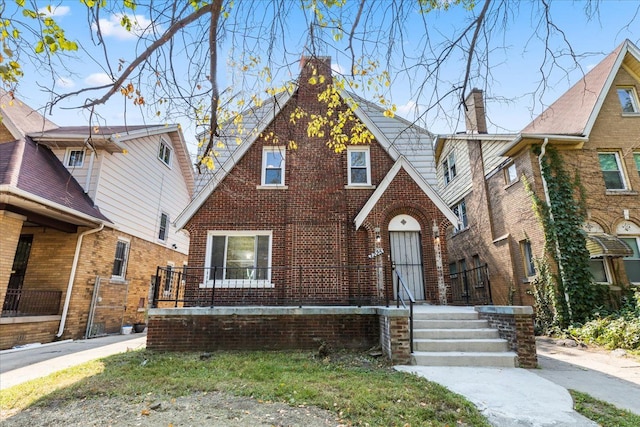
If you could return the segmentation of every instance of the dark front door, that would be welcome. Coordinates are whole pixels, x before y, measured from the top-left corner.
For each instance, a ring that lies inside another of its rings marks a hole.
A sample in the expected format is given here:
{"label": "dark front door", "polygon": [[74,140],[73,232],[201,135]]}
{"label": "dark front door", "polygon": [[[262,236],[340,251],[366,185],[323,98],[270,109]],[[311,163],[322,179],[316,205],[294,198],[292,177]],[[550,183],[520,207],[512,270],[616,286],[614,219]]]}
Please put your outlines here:
{"label": "dark front door", "polygon": [[18,307],[20,298],[20,291],[22,288],[27,267],[28,262],[33,239],[33,235],[29,234],[23,234],[25,235],[20,235],[16,250],[11,273],[9,280],[8,287],[3,306],[3,311],[16,311]]}

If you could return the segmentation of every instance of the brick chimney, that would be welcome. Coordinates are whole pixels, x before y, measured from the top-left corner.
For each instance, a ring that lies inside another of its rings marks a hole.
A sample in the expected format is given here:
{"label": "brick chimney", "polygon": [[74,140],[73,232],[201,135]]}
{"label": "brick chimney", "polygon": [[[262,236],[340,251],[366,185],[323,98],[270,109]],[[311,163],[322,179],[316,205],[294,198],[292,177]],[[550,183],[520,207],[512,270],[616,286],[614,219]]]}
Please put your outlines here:
{"label": "brick chimney", "polygon": [[486,134],[487,132],[486,117],[482,90],[474,88],[465,100],[465,120],[467,133],[472,134]]}
{"label": "brick chimney", "polygon": [[300,61],[301,72],[298,81],[298,91],[300,99],[306,99],[309,97],[310,102],[317,102],[317,95],[326,89],[327,85],[332,82],[331,57],[325,56],[303,56]]}

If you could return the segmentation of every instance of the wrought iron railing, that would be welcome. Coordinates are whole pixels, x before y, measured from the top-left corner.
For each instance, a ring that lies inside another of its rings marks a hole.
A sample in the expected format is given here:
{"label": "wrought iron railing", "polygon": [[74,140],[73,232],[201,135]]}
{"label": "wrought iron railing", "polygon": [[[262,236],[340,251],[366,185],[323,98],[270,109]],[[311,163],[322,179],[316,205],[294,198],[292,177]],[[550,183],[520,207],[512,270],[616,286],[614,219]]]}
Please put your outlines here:
{"label": "wrought iron railing", "polygon": [[1,317],[35,316],[50,315],[57,315],[59,312],[62,291],[33,290],[13,289],[8,289],[4,300]]}
{"label": "wrought iron railing", "polygon": [[450,278],[452,298],[452,303],[456,305],[487,305],[492,304],[491,289],[487,263],[485,265],[457,273],[450,274]]}
{"label": "wrought iron railing", "polygon": [[208,268],[188,267],[176,268],[158,266],[154,283],[152,307],[189,307],[254,305],[275,306],[295,306],[328,305],[341,306],[384,305],[387,299],[378,288],[378,282],[383,275],[379,271],[384,267],[365,265],[350,265],[348,266],[285,266],[264,268],[254,267],[218,267]]}
{"label": "wrought iron railing", "polygon": [[408,308],[405,299],[408,301],[410,314],[409,319],[409,332],[410,352],[413,353],[413,328],[414,310],[415,298],[405,283],[399,271],[394,266],[393,269],[396,300],[396,307],[399,308],[401,304],[404,308]]}

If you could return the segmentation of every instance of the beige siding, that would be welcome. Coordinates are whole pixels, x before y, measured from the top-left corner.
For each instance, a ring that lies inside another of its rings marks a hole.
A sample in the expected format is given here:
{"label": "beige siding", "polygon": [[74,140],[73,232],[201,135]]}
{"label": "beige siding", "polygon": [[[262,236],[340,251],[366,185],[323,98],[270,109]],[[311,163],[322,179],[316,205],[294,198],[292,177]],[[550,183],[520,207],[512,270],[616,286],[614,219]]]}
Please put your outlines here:
{"label": "beige siding", "polygon": [[[71,167],[67,166],[67,153],[71,150],[82,150],[81,146],[68,149],[66,148],[62,148],[52,149],[53,152],[60,161],[67,169],[90,197],[95,200],[95,194],[97,186],[97,181],[99,174],[99,157],[103,155],[104,151],[100,150],[95,154],[93,154],[93,165],[91,161],[93,151],[89,149],[85,149],[84,161],[82,167]],[[91,174],[91,179],[87,182],[87,177],[90,172]]]}
{"label": "beige siding", "polygon": [[[175,244],[179,252],[188,253],[188,238],[183,232],[177,233],[174,226],[170,225],[169,236],[165,243],[158,240],[160,213],[164,212],[169,215],[170,221],[174,220],[189,202],[189,193],[175,155],[175,148],[172,154],[171,168],[167,166],[157,157],[161,135],[152,135],[122,142],[128,153],[105,154],[101,160],[99,181],[95,201],[102,212],[115,223],[117,229],[148,241],[169,247]],[[171,145],[171,138],[164,134],[164,140]]]}
{"label": "beige siding", "polygon": [[500,156],[499,153],[504,150],[506,146],[510,141],[491,140],[493,141],[482,141],[482,151],[484,167],[484,174],[486,175],[493,171],[494,169],[507,160],[507,157]]}
{"label": "beige siding", "polygon": [[[446,142],[440,157],[440,162],[437,166],[437,174],[438,186],[441,190],[442,197],[450,207],[459,201],[471,190],[472,186],[471,173],[469,161],[469,154],[466,140],[450,140]],[[456,170],[456,175],[445,187],[443,163],[448,157],[451,152],[455,152]]]}

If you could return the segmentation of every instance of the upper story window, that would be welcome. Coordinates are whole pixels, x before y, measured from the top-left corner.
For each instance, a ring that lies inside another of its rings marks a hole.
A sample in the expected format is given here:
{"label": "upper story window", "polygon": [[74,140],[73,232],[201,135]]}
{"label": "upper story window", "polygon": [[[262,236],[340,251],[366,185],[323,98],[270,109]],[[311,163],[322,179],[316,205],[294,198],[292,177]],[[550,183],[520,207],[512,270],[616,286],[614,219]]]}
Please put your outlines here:
{"label": "upper story window", "polygon": [[114,262],[112,272],[112,279],[116,279],[123,280],[125,279],[129,249],[130,245],[128,241],[120,239],[118,239],[114,258]]}
{"label": "upper story window", "polygon": [[286,151],[284,147],[265,147],[263,150],[262,184],[263,185],[285,185],[285,155]]}
{"label": "upper story window", "polygon": [[457,175],[455,159],[455,152],[450,152],[443,162],[444,180],[445,186]]}
{"label": "upper story window", "polygon": [[172,156],[172,149],[170,145],[163,139],[161,139],[160,144],[158,156],[159,159],[168,166],[171,166]]}
{"label": "upper story window", "polygon": [[640,153],[636,152],[635,154],[634,152],[634,159],[636,167],[637,170],[640,175]]}
{"label": "upper story window", "polygon": [[271,231],[208,231],[206,257],[205,284],[211,286],[215,283],[216,287],[232,287],[255,286],[259,282],[268,283],[270,279],[271,247]]}
{"label": "upper story window", "polygon": [[602,171],[606,189],[611,190],[622,190],[626,188],[622,166],[620,160],[619,153],[615,152],[609,152],[605,153],[598,153],[600,165]]}
{"label": "upper story window", "polygon": [[468,224],[466,206],[464,199],[454,206],[452,210],[454,214],[458,217],[459,223],[455,228],[455,232],[458,232],[468,228]]}
{"label": "upper story window", "polygon": [[525,274],[528,277],[532,277],[536,275],[536,271],[534,261],[533,253],[530,241],[528,240],[524,240],[520,242],[521,251],[523,259]]}
{"label": "upper story window", "polygon": [[371,185],[371,175],[369,147],[350,147],[347,149],[348,159],[348,185]]}
{"label": "upper story window", "polygon": [[617,89],[617,93],[624,113],[639,113],[640,111],[637,94],[634,87],[621,87]]}
{"label": "upper story window", "polygon": [[169,217],[167,213],[162,212],[160,216],[159,227],[158,240],[165,242],[166,242],[168,236],[169,226]]}
{"label": "upper story window", "polygon": [[515,163],[511,163],[505,170],[505,180],[506,184],[511,184],[517,181],[518,178],[517,171]]}
{"label": "upper story window", "polygon": [[74,167],[79,168],[83,166],[85,152],[84,150],[68,149],[66,155],[66,163],[65,163],[67,167]]}

